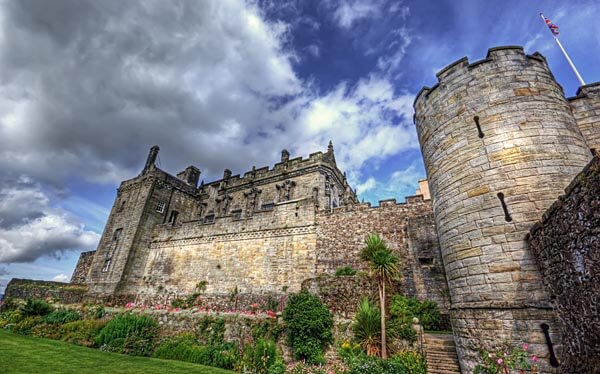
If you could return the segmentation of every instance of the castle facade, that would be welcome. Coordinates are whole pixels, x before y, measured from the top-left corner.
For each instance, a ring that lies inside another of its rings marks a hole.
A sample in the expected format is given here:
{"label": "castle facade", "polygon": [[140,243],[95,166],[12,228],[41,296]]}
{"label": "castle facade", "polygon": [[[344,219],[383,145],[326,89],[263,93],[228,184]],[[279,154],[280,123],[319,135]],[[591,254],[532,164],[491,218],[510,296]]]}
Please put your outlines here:
{"label": "castle facade", "polygon": [[255,168],[239,177],[226,170],[221,180],[198,186],[200,171],[192,165],[175,177],[154,166],[159,147],[152,147],[142,174],[121,184],[97,251],[82,255],[72,282],[88,284],[93,295],[130,295],[150,299],[172,294],[191,295],[198,282],[205,282],[207,294],[225,295],[233,290],[248,295],[281,295],[299,290],[302,282],[345,266],[365,269],[358,256],[366,233],[378,232],[402,259],[402,290],[405,294],[438,301],[443,310],[449,311],[462,372],[472,372],[481,347],[493,347],[500,341],[529,343],[535,354],[543,360],[539,372],[555,372],[562,341],[559,331],[569,314],[558,317],[553,304],[557,296],[548,292],[547,263],[540,263],[529,247],[527,234],[600,149],[600,83],[580,87],[576,97],[566,98],[541,54],[526,55],[521,47],[490,48],[485,59],[471,63],[464,57],[437,73],[438,84],[421,89],[415,100],[415,121],[431,190],[431,199],[425,182],[417,195],[398,205],[395,200],[381,201],[377,208],[360,202],[336,164],[332,144],[326,152],[312,153],[308,159],[293,158],[285,150],[274,168]]}

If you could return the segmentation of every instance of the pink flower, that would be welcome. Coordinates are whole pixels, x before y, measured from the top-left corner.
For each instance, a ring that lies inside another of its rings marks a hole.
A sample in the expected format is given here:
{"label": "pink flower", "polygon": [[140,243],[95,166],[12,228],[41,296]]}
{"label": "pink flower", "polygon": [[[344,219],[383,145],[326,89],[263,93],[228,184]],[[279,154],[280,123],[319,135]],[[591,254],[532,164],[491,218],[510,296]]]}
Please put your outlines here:
{"label": "pink flower", "polygon": [[536,363],[539,362],[539,358],[535,355],[532,355],[532,361]]}
{"label": "pink flower", "polygon": [[526,344],[522,344],[524,345],[522,346],[524,350],[528,350],[529,347],[527,343],[524,343]]}
{"label": "pink flower", "polygon": [[500,358],[497,360],[497,364],[499,364],[499,365],[503,363],[504,362],[502,358]]}

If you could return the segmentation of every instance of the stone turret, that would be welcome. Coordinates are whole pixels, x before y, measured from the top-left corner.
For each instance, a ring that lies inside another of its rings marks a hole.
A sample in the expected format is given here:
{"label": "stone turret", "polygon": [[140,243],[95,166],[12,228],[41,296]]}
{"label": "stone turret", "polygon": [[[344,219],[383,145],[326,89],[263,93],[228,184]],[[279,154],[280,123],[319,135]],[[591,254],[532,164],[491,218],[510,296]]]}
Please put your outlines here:
{"label": "stone turret", "polygon": [[597,125],[600,123],[600,82],[586,85],[579,88],[576,96],[568,99],[571,105],[576,120],[581,132],[585,139],[590,149],[600,152],[600,126]]}
{"label": "stone turret", "polygon": [[521,47],[500,47],[490,49],[485,59],[470,64],[465,56],[436,74],[439,82],[434,87],[422,89],[415,100],[415,120],[430,186],[436,223],[451,297],[451,320],[463,372],[471,372],[478,359],[478,348],[490,348],[504,341],[529,343],[536,354],[542,358],[541,372],[554,372],[548,361],[550,355],[540,325],[548,323],[554,344],[559,342],[553,311],[543,288],[538,267],[524,240],[528,230],[591,158],[591,154],[572,114],[561,87],[556,83],[544,57],[539,54],[525,55]]}

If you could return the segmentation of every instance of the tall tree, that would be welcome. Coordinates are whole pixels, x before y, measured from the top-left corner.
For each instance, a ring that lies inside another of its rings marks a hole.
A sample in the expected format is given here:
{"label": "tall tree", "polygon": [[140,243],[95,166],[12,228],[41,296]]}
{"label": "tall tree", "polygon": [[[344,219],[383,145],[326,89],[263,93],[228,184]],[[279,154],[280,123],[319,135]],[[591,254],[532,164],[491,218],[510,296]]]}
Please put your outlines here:
{"label": "tall tree", "polygon": [[387,358],[387,352],[385,312],[386,284],[392,280],[397,278],[399,274],[399,260],[378,234],[372,233],[365,238],[365,246],[361,252],[361,258],[368,262],[372,273],[377,281],[379,294],[381,313],[381,358]]}

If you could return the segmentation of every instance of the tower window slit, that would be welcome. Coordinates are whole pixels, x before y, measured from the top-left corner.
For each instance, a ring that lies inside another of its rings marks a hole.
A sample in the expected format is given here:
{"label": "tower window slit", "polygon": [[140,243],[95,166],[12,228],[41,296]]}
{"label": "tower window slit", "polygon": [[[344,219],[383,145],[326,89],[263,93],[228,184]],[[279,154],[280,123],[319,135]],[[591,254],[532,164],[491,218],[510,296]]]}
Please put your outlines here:
{"label": "tower window slit", "polygon": [[509,213],[507,207],[506,203],[504,199],[504,194],[501,192],[500,191],[497,195],[501,203],[505,216],[505,221],[507,222],[511,222],[512,220],[512,218]]}
{"label": "tower window slit", "polygon": [[476,125],[478,132],[478,136],[479,138],[483,138],[485,135],[482,131],[479,120],[479,118],[478,116],[474,116],[473,119]]}

